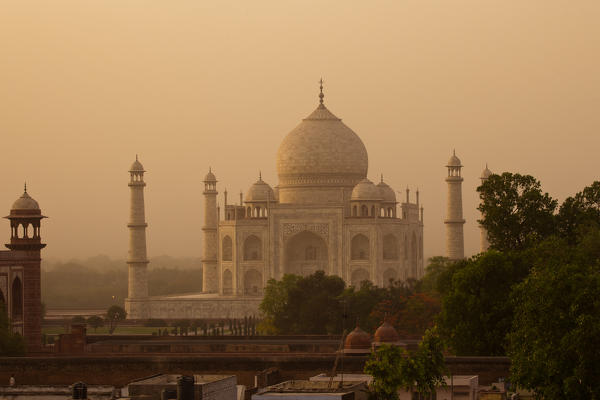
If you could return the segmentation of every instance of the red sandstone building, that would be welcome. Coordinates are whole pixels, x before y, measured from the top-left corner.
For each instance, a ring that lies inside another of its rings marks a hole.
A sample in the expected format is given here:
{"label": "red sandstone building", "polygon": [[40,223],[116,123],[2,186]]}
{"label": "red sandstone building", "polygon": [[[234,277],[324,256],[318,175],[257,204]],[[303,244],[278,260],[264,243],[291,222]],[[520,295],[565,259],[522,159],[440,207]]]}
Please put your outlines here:
{"label": "red sandstone building", "polygon": [[10,250],[0,251],[0,303],[4,303],[11,324],[12,330],[24,336],[28,352],[40,351],[41,345],[41,275],[40,271],[41,251],[46,245],[41,243],[40,226],[41,220],[46,217],[42,215],[37,201],[30,197],[25,188],[23,195],[13,203],[9,216],[5,217],[10,220],[11,234],[10,243],[5,246]]}

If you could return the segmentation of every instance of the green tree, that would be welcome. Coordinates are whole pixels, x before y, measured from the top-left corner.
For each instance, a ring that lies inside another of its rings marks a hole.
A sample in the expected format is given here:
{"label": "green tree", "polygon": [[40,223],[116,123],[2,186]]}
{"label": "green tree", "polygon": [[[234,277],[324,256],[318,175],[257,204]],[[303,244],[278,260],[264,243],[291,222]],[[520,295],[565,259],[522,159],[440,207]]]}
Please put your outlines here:
{"label": "green tree", "polygon": [[117,305],[113,305],[107,310],[106,319],[108,323],[109,327],[109,334],[113,334],[115,330],[120,322],[126,319],[127,314],[123,308]]}
{"label": "green tree", "polygon": [[600,302],[600,265],[598,261],[600,252],[600,232],[596,230],[587,234],[576,248],[570,250],[563,241],[554,240],[551,245],[564,256],[540,257],[530,275],[514,289],[512,301],[515,306],[515,315],[508,353],[511,359],[511,375],[513,382],[523,387],[534,390],[539,396],[548,399],[600,399]]}
{"label": "green tree", "polygon": [[483,217],[479,222],[487,230],[491,248],[503,251],[523,249],[553,234],[555,230],[554,212],[557,206],[557,201],[553,199],[546,193],[542,193],[540,182],[530,175],[522,175],[505,172],[501,175],[492,175],[477,189],[480,194],[481,203],[478,208],[482,213]]}
{"label": "green tree", "polygon": [[398,389],[403,388],[411,393],[415,390],[422,397],[426,398],[433,395],[437,387],[445,385],[444,375],[446,371],[443,349],[443,342],[434,328],[427,331],[415,353],[409,354],[399,346],[383,345],[374,352],[366,362],[364,372],[374,377],[371,387],[377,399],[394,400],[398,398]]}
{"label": "green tree", "polygon": [[25,342],[22,336],[12,332],[7,312],[4,303],[0,301],[0,356],[21,356],[25,354]]}
{"label": "green tree", "polygon": [[460,264],[460,268],[455,270],[451,278],[450,286],[442,301],[442,310],[438,317],[438,324],[440,332],[452,349],[459,355],[466,355],[497,356],[506,354],[506,336],[510,331],[514,314],[514,308],[510,300],[510,295],[512,287],[523,280],[529,270],[522,265],[519,258],[506,253],[490,250]]}
{"label": "green tree", "polygon": [[357,322],[363,330],[370,332],[374,331],[381,323],[382,319],[380,315],[373,314],[373,311],[379,303],[385,300],[388,290],[376,286],[369,281],[365,281],[358,289],[353,286],[347,287],[341,296],[341,301],[345,302],[345,307],[349,322]]}
{"label": "green tree", "polygon": [[576,244],[581,237],[589,230],[600,227],[600,182],[596,181],[591,185],[585,188],[574,196],[568,198],[562,203],[557,216],[557,222],[559,234],[571,244]]}
{"label": "green tree", "polygon": [[[309,334],[316,334],[337,333],[341,331],[342,319],[341,313],[342,307],[339,298],[345,287],[344,281],[336,276],[328,276],[322,271],[318,271],[306,277],[300,277],[292,275],[285,275],[281,281],[270,280],[267,284],[264,297],[260,307],[275,332],[286,334],[302,333]],[[264,323],[260,328],[264,328]]]}
{"label": "green tree", "polygon": [[93,315],[89,317],[88,318],[86,322],[89,325],[94,329],[94,332],[96,332],[98,328],[104,326],[104,321],[102,317],[95,315]]}

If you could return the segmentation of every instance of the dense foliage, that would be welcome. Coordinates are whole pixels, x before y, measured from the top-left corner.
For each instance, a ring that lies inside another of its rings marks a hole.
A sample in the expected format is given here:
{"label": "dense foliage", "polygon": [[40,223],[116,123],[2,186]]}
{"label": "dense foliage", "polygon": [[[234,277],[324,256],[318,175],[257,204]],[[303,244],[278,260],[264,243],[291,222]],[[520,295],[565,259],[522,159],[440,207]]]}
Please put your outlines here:
{"label": "dense foliage", "polygon": [[273,279],[268,282],[261,306],[265,319],[261,325],[262,331],[266,333],[287,334],[340,334],[345,327],[348,331],[357,323],[368,332],[373,332],[382,322],[385,314],[403,337],[421,337],[426,330],[432,326],[435,315],[439,312],[439,299],[433,294],[419,291],[417,282],[412,281],[407,283],[395,282],[390,286],[385,288],[378,287],[367,281],[363,282],[359,288],[347,287],[342,279],[336,276],[328,276],[321,270],[309,276],[305,277],[286,275],[279,281]]}
{"label": "dense foliage", "polygon": [[478,189],[481,197],[482,225],[488,229],[491,250],[470,259],[451,263],[437,262],[437,273],[428,277],[428,285],[436,288],[442,299],[442,310],[437,320],[440,332],[453,351],[461,355],[507,355],[511,357],[511,380],[522,387],[534,390],[540,397],[558,399],[584,399],[600,397],[600,317],[600,182],[596,182],[563,202],[556,214],[558,202],[542,191],[539,183],[534,177],[506,173],[492,176]]}
{"label": "dense foliage", "polygon": [[109,327],[109,333],[112,334],[120,322],[126,319],[127,314],[125,310],[121,307],[117,305],[112,305],[114,306],[109,307],[106,314],[106,321]]}
{"label": "dense foliage", "polygon": [[437,386],[445,384],[444,375],[446,371],[444,359],[442,341],[434,331],[428,330],[425,335],[416,352],[409,354],[400,346],[382,345],[370,356],[365,365],[364,372],[374,377],[371,387],[376,399],[389,400],[398,400],[398,389],[403,388],[410,392],[416,391],[423,398],[427,398],[435,392]]}

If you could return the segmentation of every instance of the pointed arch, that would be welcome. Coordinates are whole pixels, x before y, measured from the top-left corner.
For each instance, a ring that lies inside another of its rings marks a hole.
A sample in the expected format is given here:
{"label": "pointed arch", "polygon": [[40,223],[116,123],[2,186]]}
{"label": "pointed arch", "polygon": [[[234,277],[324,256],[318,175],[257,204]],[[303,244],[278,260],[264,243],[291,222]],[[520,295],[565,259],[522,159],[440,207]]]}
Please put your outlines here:
{"label": "pointed arch", "polygon": [[222,242],[222,260],[225,261],[232,261],[232,253],[233,249],[232,240],[230,236],[227,235],[223,237]]}
{"label": "pointed arch", "polygon": [[285,246],[285,258],[286,262],[285,269],[285,273],[290,273],[305,276],[317,271],[318,270],[328,271],[328,248],[327,244],[323,238],[315,233],[310,231],[302,231],[289,239]]}
{"label": "pointed arch", "polygon": [[370,280],[369,272],[366,269],[362,268],[358,268],[352,272],[351,279],[351,285],[355,287],[356,288],[360,288],[362,282]]}
{"label": "pointed arch", "polygon": [[351,243],[351,260],[369,260],[369,240],[366,235],[361,234],[357,234],[352,238]]}
{"label": "pointed arch", "polygon": [[244,261],[255,260],[262,260],[262,241],[258,237],[254,235],[250,235],[244,242]]}
{"label": "pointed arch", "polygon": [[223,290],[223,294],[232,294],[233,290],[233,284],[232,273],[229,269],[225,269],[223,273],[222,284]]}
{"label": "pointed arch", "polygon": [[383,278],[383,285],[386,286],[391,286],[393,282],[393,281],[397,279],[397,271],[391,268],[389,268],[384,271]]}
{"label": "pointed arch", "polygon": [[21,321],[23,318],[23,288],[21,279],[19,277],[15,277],[11,289],[11,316],[12,320],[17,321]]}
{"label": "pointed arch", "polygon": [[249,295],[262,295],[262,274],[258,271],[254,269],[249,269],[244,275],[244,294]]}
{"label": "pointed arch", "polygon": [[398,259],[398,242],[396,236],[392,234],[386,234],[383,239],[383,260],[394,260]]}
{"label": "pointed arch", "polygon": [[412,277],[417,278],[417,265],[418,255],[417,240],[416,235],[413,231],[412,235],[411,246],[411,259],[410,257],[412,272]]}

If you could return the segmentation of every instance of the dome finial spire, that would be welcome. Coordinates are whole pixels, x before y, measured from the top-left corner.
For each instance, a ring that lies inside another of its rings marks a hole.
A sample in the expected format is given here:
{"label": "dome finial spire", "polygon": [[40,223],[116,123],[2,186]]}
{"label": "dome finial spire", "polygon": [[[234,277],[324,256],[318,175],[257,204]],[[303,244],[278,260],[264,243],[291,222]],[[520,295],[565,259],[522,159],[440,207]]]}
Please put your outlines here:
{"label": "dome finial spire", "polygon": [[381,180],[382,184],[384,181],[383,177],[383,173],[381,173]]}
{"label": "dome finial spire", "polygon": [[259,172],[259,180],[262,180],[262,173],[260,169]]}
{"label": "dome finial spire", "polygon": [[324,97],[323,90],[323,79],[321,78],[319,82],[320,86],[320,92],[319,96],[320,106],[324,106],[323,101]]}
{"label": "dome finial spire", "polygon": [[24,193],[27,193],[27,185],[25,180],[24,185]]}

